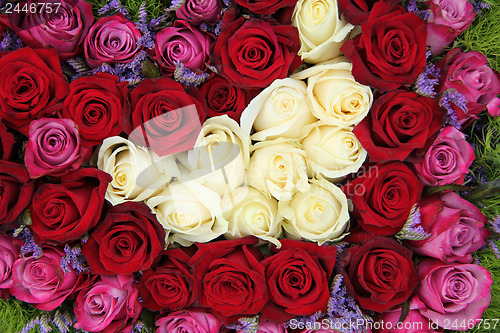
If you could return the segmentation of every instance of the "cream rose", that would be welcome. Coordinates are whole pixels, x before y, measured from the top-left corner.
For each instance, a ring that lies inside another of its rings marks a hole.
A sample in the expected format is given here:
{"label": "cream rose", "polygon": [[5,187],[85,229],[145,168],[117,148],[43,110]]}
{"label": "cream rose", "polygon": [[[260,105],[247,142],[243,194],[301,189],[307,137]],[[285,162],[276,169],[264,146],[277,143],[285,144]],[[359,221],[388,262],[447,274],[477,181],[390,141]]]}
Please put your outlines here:
{"label": "cream rose", "polygon": [[244,133],[250,134],[253,126],[254,133],[251,137],[252,140],[261,141],[278,138],[279,137],[296,139],[302,136],[305,126],[315,122],[318,119],[312,115],[311,110],[307,96],[307,85],[302,81],[290,78],[276,80],[253,99],[242,113],[240,123]]}
{"label": "cream rose", "polygon": [[298,142],[291,140],[277,139],[275,140],[260,142],[254,145],[254,150],[247,172],[248,185],[252,186],[266,194],[271,195],[279,200],[290,200],[293,194],[298,191],[303,192],[307,191],[309,188],[306,158],[306,154],[299,146]]}
{"label": "cream rose", "polygon": [[353,126],[359,123],[367,114],[372,105],[373,97],[371,89],[367,86],[362,85],[355,81],[351,73],[352,65],[348,60],[344,56],[319,64],[291,76],[297,79],[308,79],[307,85],[308,97],[311,104],[312,112],[316,117],[328,124],[343,127]]}
{"label": "cream rose", "polygon": [[215,192],[195,181],[180,182],[176,181],[172,183],[160,193],[149,199],[146,203],[156,215],[158,220],[169,234],[168,242],[176,242],[183,246],[189,246],[196,242],[208,242],[226,233],[228,229],[228,222],[223,218],[221,210],[221,197]]}
{"label": "cream rose", "polygon": [[97,165],[99,169],[106,172],[112,176],[112,180],[108,186],[106,194],[106,199],[113,205],[119,204],[126,201],[144,201],[162,191],[173,177],[178,175],[178,170],[173,157],[165,157],[161,158],[153,152],[144,148],[135,145],[130,141],[120,137],[116,136],[104,140],[99,150]]}
{"label": "cream rose", "polygon": [[296,4],[292,17],[292,25],[297,27],[301,44],[301,47],[298,53],[304,62],[311,63],[316,63],[333,59],[341,54],[340,48],[350,32],[355,27],[344,19],[343,15],[339,15],[337,1],[327,0],[299,0]]}
{"label": "cream rose", "polygon": [[282,236],[282,228],[281,223],[283,219],[278,213],[278,204],[277,200],[264,194],[255,188],[249,187],[241,187],[235,190],[233,198],[224,198],[223,201],[230,200],[234,200],[235,204],[232,210],[224,213],[224,217],[229,223],[228,231],[224,236],[229,239],[241,238],[252,235],[265,241],[273,243],[279,247],[282,244],[276,239]]}
{"label": "cream rose", "polygon": [[248,134],[244,134],[237,122],[225,115],[209,118],[203,125],[194,149],[183,153],[177,154],[177,158],[187,170],[179,179],[184,180],[195,179],[202,184],[218,193],[221,197],[245,182],[245,171],[249,161],[250,138]]}
{"label": "cream rose", "polygon": [[367,155],[366,151],[362,146],[350,128],[345,128],[323,124],[320,120],[312,129],[309,133],[302,141],[302,146],[307,155],[307,159],[308,165],[313,173],[317,175],[320,174],[327,178],[337,178],[342,177],[354,172],[357,172],[365,160]]}
{"label": "cream rose", "polygon": [[344,237],[349,225],[348,201],[341,189],[323,178],[319,177],[318,179],[311,179],[311,188],[307,193],[297,192],[289,202],[279,202],[279,213],[285,217],[283,224],[287,238],[298,239],[305,239],[316,242],[320,245],[328,241],[336,241]]}

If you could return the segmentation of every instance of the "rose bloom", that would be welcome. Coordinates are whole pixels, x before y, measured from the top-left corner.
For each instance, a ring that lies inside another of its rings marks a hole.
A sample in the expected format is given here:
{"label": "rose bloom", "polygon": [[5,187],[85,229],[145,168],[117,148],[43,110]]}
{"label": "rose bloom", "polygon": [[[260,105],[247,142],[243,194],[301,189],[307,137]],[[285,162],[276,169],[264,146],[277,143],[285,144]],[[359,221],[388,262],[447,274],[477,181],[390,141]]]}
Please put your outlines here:
{"label": "rose bloom", "polygon": [[328,245],[322,246],[307,242],[283,239],[280,248],[271,247],[271,255],[261,262],[266,271],[265,275],[270,300],[262,311],[261,318],[282,322],[297,316],[306,316],[319,311],[325,311],[329,297],[329,281],[332,274],[336,255],[336,247]]}
{"label": "rose bloom", "polygon": [[[380,0],[338,0],[339,12],[344,14],[347,21],[354,25],[359,25],[363,23],[368,20],[371,11],[373,7]],[[383,0],[389,3],[394,4],[400,2],[397,0]]]}
{"label": "rose bloom", "polygon": [[269,86],[276,79],[285,78],[295,70],[300,64],[300,59],[296,54],[299,48],[299,42],[296,28],[288,25],[272,25],[264,21],[256,19],[247,20],[243,17],[237,15],[237,8],[230,7],[225,13],[220,34],[214,47],[214,61],[221,76],[225,77],[231,84],[244,88],[260,88]]}
{"label": "rose bloom", "polygon": [[349,215],[347,198],[340,188],[328,181],[320,177],[321,178],[310,180],[311,188],[306,192],[299,192],[295,193],[290,202],[280,202],[279,213],[285,217],[283,225],[287,238],[296,239],[298,240],[303,239],[316,242],[320,245],[327,241],[336,241],[342,238],[342,234],[347,231],[349,224]]}
{"label": "rose bloom", "polygon": [[244,239],[220,241],[206,244],[197,244],[198,250],[188,263],[192,268],[194,279],[200,291],[199,303],[203,306],[210,309],[220,317],[229,322],[233,316],[250,316],[259,313],[268,301],[268,291],[266,287],[266,281],[264,267],[261,263],[263,256],[257,248],[253,247],[258,241],[254,238],[242,238]]}
{"label": "rose bloom", "polygon": [[0,160],[0,193],[3,193],[0,197],[0,225],[6,225],[15,221],[24,210],[30,204],[35,188],[35,183],[30,180],[29,174],[24,165],[18,164],[8,161],[4,161]]}
{"label": "rose bloom", "polygon": [[26,145],[24,160],[31,178],[39,178],[45,175],[60,176],[79,168],[83,160],[82,153],[84,152],[80,147],[80,140],[78,130],[74,122],[68,119],[43,118],[38,120],[33,121],[30,126],[28,143]]}
{"label": "rose bloom", "polygon": [[182,20],[185,20],[192,24],[197,25],[203,22],[211,24],[216,23],[219,18],[222,8],[222,4],[220,0],[187,0],[182,3],[182,6],[175,11],[177,17]]}
{"label": "rose bloom", "polygon": [[[226,239],[236,239],[248,236],[254,236],[264,241],[270,242],[280,247],[279,239],[282,234],[282,224],[283,218],[278,212],[278,203],[276,199],[266,195],[255,188],[243,186],[235,189],[232,197],[223,198],[227,201],[232,201],[236,203],[232,209],[223,212],[225,219],[229,222],[228,230],[224,235]],[[223,206],[227,205],[223,202]]]}
{"label": "rose bloom", "polygon": [[411,169],[402,162],[392,162],[388,163],[379,163],[372,166],[368,170],[358,177],[349,182],[341,188],[352,201],[353,207],[353,211],[352,215],[356,220],[363,230],[378,236],[385,236],[392,235],[400,231],[406,222],[413,205],[417,203],[420,198],[423,189],[423,185],[419,180]]}
{"label": "rose bloom", "polygon": [[9,290],[13,283],[12,276],[12,271],[13,265],[15,261],[20,255],[20,244],[13,238],[5,234],[0,234],[0,298],[7,299],[10,294],[10,290]]}
{"label": "rose bloom", "polygon": [[165,244],[165,232],[154,216],[144,203],[127,202],[111,207],[82,247],[82,253],[86,258],[92,274],[128,274],[150,268],[157,259]]}
{"label": "rose bloom", "polygon": [[425,259],[418,264],[418,272],[420,283],[416,291],[417,298],[415,298],[415,302],[421,314],[432,321],[443,327],[448,320],[452,323],[455,321],[468,323],[472,321],[474,323],[481,318],[483,311],[488,307],[491,297],[491,286],[493,282],[490,272],[486,268],[473,264],[445,264],[436,259]]}
{"label": "rose bloom", "polygon": [[151,148],[158,155],[163,156],[192,149],[200,132],[201,125],[206,118],[206,111],[201,101],[199,91],[195,88],[186,92],[181,84],[167,77],[142,80],[130,93],[130,97],[132,114],[124,117],[124,131],[129,134],[132,141]]}
{"label": "rose bloom", "polygon": [[191,26],[188,22],[181,20],[176,20],[172,27],[167,27],[158,32],[155,39],[155,60],[159,63],[161,71],[166,75],[170,75],[174,73],[177,63],[181,63],[186,67],[196,72],[206,70],[206,64],[210,63],[210,55],[212,43],[211,37],[196,28]]}
{"label": "rose bloom", "polygon": [[221,198],[218,194],[199,183],[195,180],[185,181],[186,182],[176,181],[169,184],[165,190],[147,200],[147,204],[154,213],[159,222],[165,229],[169,235],[169,242],[175,242],[185,246],[189,246],[196,242],[209,242],[222,235],[228,230],[228,222],[223,218],[221,208]]}
{"label": "rose bloom", "polygon": [[12,156],[12,152],[15,142],[16,142],[12,133],[8,131],[7,127],[6,127],[2,121],[0,121],[0,160],[9,160]]}
{"label": "rose bloom", "polygon": [[342,255],[340,264],[341,270],[347,289],[356,299],[363,309],[382,313],[395,306],[404,303],[410,296],[418,284],[419,279],[412,260],[412,252],[391,238],[381,237],[374,237],[360,246],[358,245],[348,249]]}
{"label": "rose bloom", "polygon": [[435,133],[440,129],[446,119],[437,102],[434,98],[425,97],[409,91],[400,89],[380,96],[375,100],[368,116],[354,128],[354,133],[370,156],[370,161],[375,162],[379,161],[398,160],[403,161],[413,152],[417,149],[421,149],[430,145]]}
{"label": "rose bloom", "polygon": [[175,161],[171,158],[166,158],[160,159],[155,153],[135,145],[131,142],[121,137],[111,137],[105,139],[99,150],[97,164],[98,168],[112,176],[112,180],[109,184],[106,193],[106,198],[113,206],[128,201],[136,201],[141,202],[161,192],[166,186],[173,176],[179,172],[176,170]]}
{"label": "rose bloom", "polygon": [[373,4],[368,20],[361,23],[362,33],[353,39],[344,43],[341,50],[353,64],[353,75],[358,82],[368,85],[382,92],[386,92],[414,82],[418,76],[426,68],[426,25],[424,20],[414,13],[408,12],[400,6],[382,1]]}
{"label": "rose bloom", "polygon": [[432,328],[437,328],[437,325],[431,323],[426,317],[422,316],[417,309],[410,309],[409,313],[403,322],[401,324],[399,321],[401,314],[401,308],[396,309],[398,310],[393,311],[389,310],[381,315],[380,320],[384,322],[384,325],[381,325],[382,328],[374,331],[376,333],[433,333],[442,332],[442,330],[437,331]]}
{"label": "rose bloom", "polygon": [[136,283],[131,275],[115,275],[109,276],[103,275],[95,278],[91,285],[83,290],[77,295],[74,306],[74,310],[76,318],[76,322],[73,326],[77,329],[82,329],[87,331],[107,333],[120,332],[129,332],[138,318],[143,306],[138,299],[139,295]]}
{"label": "rose bloom", "polygon": [[291,76],[300,80],[307,78],[307,89],[308,97],[313,115],[328,124],[343,127],[355,125],[362,121],[368,113],[373,101],[373,96],[370,87],[362,85],[355,80],[351,73],[352,65],[345,57],[338,57],[332,60],[318,64],[312,67]]}
{"label": "rose bloom", "polygon": [[427,2],[430,9],[430,15],[427,21],[427,28],[428,32],[427,39],[427,44],[431,49],[433,55],[437,55],[442,53],[446,47],[450,45],[455,39],[455,38],[469,27],[475,17],[474,7],[466,0],[432,0]]}
{"label": "rose bloom", "polygon": [[421,224],[426,233],[430,234],[430,237],[424,240],[414,241],[408,241],[407,244],[415,253],[439,259],[446,263],[450,262],[469,263],[472,261],[472,253],[480,249],[484,244],[486,239],[491,233],[484,227],[487,223],[487,219],[479,210],[476,206],[462,198],[454,192],[449,192],[439,195],[435,195],[421,199],[418,205]]}
{"label": "rose bloom", "polygon": [[499,116],[500,106],[500,100],[497,96],[500,92],[500,77],[498,73],[488,66],[487,58],[481,53],[476,51],[462,52],[458,47],[447,53],[446,57],[437,64],[442,74],[438,93],[442,93],[449,89],[454,89],[465,97],[467,110],[466,112],[452,104],[453,109],[455,112],[459,125],[466,126],[476,119],[481,111],[487,109],[490,115],[495,116]]}
{"label": "rose bloom", "polygon": [[199,310],[184,310],[182,311],[173,312],[165,316],[156,319],[157,333],[182,333],[186,332],[193,333],[218,333],[223,325],[223,322],[210,313]]}
{"label": "rose bloom", "polygon": [[105,199],[105,192],[111,177],[103,171],[93,168],[81,168],[60,178],[56,178],[48,183],[44,183],[37,188],[29,208],[32,222],[31,227],[34,232],[34,237],[37,242],[47,242],[66,243],[70,240],[79,239],[98,223],[101,218],[102,210]]}
{"label": "rose bloom", "polygon": [[267,15],[276,13],[279,10],[284,10],[284,8],[291,7],[295,6],[297,0],[234,0],[237,4],[249,10],[255,14],[260,14]]}
{"label": "rose bloom", "polygon": [[[82,0],[65,0],[59,1],[60,6],[55,6],[54,2],[45,0],[39,1],[28,0],[18,4],[23,9],[25,5],[29,8],[28,12],[20,11],[14,11],[8,15],[8,19],[0,19],[10,27],[23,42],[25,44],[33,48],[52,47],[56,50],[63,61],[74,56],[81,51],[81,45],[88,31],[94,20],[92,9],[92,5]],[[33,5],[36,5],[36,10],[32,12]],[[41,7],[42,4],[46,6],[45,8]]]}
{"label": "rose bloom", "polygon": [[298,28],[301,47],[298,53],[304,62],[311,63],[316,63],[326,61],[341,55],[340,48],[350,33],[354,26],[346,21],[338,12],[337,3],[334,1],[308,0],[299,0],[295,6],[292,18],[292,25]]}
{"label": "rose bloom", "polygon": [[111,16],[103,17],[93,24],[85,38],[84,45],[84,53],[88,64],[93,67],[97,67],[104,63],[127,63],[132,61],[141,48],[137,43],[141,38],[141,34],[133,22],[128,21],[122,14],[117,14]]}
{"label": "rose bloom", "polygon": [[119,77],[106,73],[98,73],[94,75],[82,77],[75,80],[70,83],[70,90],[67,97],[64,102],[62,113],[63,118],[72,119],[78,126],[82,146],[94,146],[102,143],[105,138],[118,135],[122,132],[123,114],[128,103],[127,92],[128,94],[128,82],[123,82],[119,83]]}
{"label": "rose bloom", "polygon": [[33,256],[19,258],[13,263],[12,274],[13,283],[11,287],[11,293],[19,300],[29,303],[38,309],[46,311],[52,311],[62,304],[62,302],[83,288],[88,287],[88,282],[84,275],[76,273],[72,268],[68,266],[67,271],[63,271],[60,265],[61,261],[65,254],[58,249],[51,247],[42,247],[43,254],[39,259]]}
{"label": "rose bloom", "polygon": [[254,145],[254,151],[249,164],[247,172],[248,185],[253,187],[268,195],[271,195],[279,200],[290,200],[292,196],[295,192],[307,192],[310,186],[308,182],[306,154],[295,142],[282,139],[260,142]]}
{"label": "rose bloom", "polygon": [[367,157],[367,153],[358,140],[350,128],[344,128],[332,125],[325,125],[318,121],[301,143],[307,156],[307,162],[311,173],[329,178],[337,178],[345,176],[351,173],[357,172]]}
{"label": "rose bloom", "polygon": [[241,119],[241,127],[245,133],[251,134],[253,128],[252,140],[258,141],[262,141],[279,138],[279,137],[296,139],[305,135],[306,126],[314,123],[317,119],[312,113],[307,97],[307,85],[302,81],[290,78],[275,80],[270,86],[266,88],[255,97],[250,102],[242,114]]}
{"label": "rose bloom", "polygon": [[61,67],[57,51],[53,49],[33,49],[26,47],[14,51],[0,52],[0,116],[4,119],[7,126],[28,136],[29,126],[34,119],[53,114],[61,108],[62,102],[68,92],[68,84],[65,79]]}
{"label": "rose bloom", "polygon": [[207,113],[209,117],[213,117],[226,114],[232,119],[239,122],[241,114],[245,109],[252,98],[252,91],[232,85],[224,78],[217,75],[205,83],[200,88],[200,92],[207,104],[208,109]]}
{"label": "rose bloom", "polygon": [[196,289],[197,286],[194,281],[194,278],[187,263],[193,255],[188,248],[182,247],[180,248],[167,250],[163,251],[161,259],[157,266],[143,272],[139,286],[140,295],[143,300],[144,307],[153,311],[159,311],[165,309],[172,311],[177,311],[189,307],[197,298],[199,293]]}
{"label": "rose bloom", "polygon": [[429,185],[433,186],[451,184],[463,184],[465,175],[469,173],[469,168],[475,158],[474,150],[471,145],[467,142],[464,134],[452,126],[448,126],[441,129],[440,133],[425,154],[423,161],[415,164],[415,169],[417,170],[419,177],[425,185]]}

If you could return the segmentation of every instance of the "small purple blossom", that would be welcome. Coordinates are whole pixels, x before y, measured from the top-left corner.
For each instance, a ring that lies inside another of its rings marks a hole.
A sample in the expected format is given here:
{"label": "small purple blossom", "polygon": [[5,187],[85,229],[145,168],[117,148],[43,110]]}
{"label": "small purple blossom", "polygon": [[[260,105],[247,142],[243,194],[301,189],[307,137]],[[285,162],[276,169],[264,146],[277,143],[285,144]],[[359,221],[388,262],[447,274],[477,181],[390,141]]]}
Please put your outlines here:
{"label": "small purple blossom", "polygon": [[[434,63],[428,62],[425,70],[420,74],[415,83],[415,90],[418,94],[429,97],[433,97],[437,94],[434,89],[439,83],[439,79],[441,75],[440,73],[440,69],[436,67]],[[427,60],[431,54],[431,50],[427,50]]]}
{"label": "small purple blossom", "polygon": [[47,333],[52,331],[52,329],[50,325],[50,318],[48,314],[44,314],[42,315],[37,317],[26,324],[23,328],[20,333],[28,333],[34,328],[38,325],[38,331],[41,333]]}
{"label": "small purple blossom", "polygon": [[439,101],[439,105],[447,110],[447,120],[446,124],[453,126],[459,130],[462,128],[458,123],[458,119],[456,114],[451,105],[454,104],[465,112],[467,112],[467,101],[465,97],[455,89],[448,89],[443,92]]}
{"label": "small purple blossom", "polygon": [[498,216],[497,216],[490,221],[489,224],[491,228],[490,228],[494,233],[499,234],[500,234],[500,215]]}
{"label": "small purple blossom", "polygon": [[15,33],[9,30],[10,31],[4,32],[4,33],[0,42],[0,52],[8,51],[11,50],[15,50],[19,48],[23,47],[23,43]]}
{"label": "small purple blossom", "polygon": [[416,0],[409,0],[406,4],[406,9],[408,12],[412,12],[421,17],[422,19],[427,20],[429,17],[431,13],[431,11],[429,10],[423,10],[418,7],[418,4]]}
{"label": "small purple blossom", "polygon": [[172,0],[171,3],[171,5],[165,10],[169,12],[174,11],[180,8],[185,2],[185,0]]}
{"label": "small purple blossom", "polygon": [[67,318],[71,316],[69,313],[65,312],[62,314],[58,309],[54,314],[54,316],[52,320],[52,322],[57,328],[61,333],[65,333],[69,332],[69,328],[74,323],[74,319],[69,322],[65,319],[65,314]]}
{"label": "small purple blossom", "polygon": [[68,273],[70,265],[75,271],[75,272],[79,274],[90,271],[87,262],[85,258],[81,252],[81,248],[78,246],[71,248],[67,243],[64,248],[65,256],[61,260],[60,265],[64,272]]}
{"label": "small purple blossom", "polygon": [[154,37],[151,32],[149,24],[147,20],[146,3],[147,2],[143,2],[140,7],[138,12],[139,20],[135,24],[137,28],[141,33],[142,37],[137,43],[138,45],[143,46],[149,49],[153,49],[155,44],[154,41]]}
{"label": "small purple blossom", "polygon": [[500,259],[500,252],[497,245],[496,244],[493,240],[487,240],[486,243],[487,243],[487,247],[491,250],[497,259]]}
{"label": "small purple blossom", "polygon": [[293,325],[297,325],[301,327],[312,327],[316,328],[317,327],[321,327],[319,321],[321,318],[325,316],[325,313],[321,311],[317,311],[317,312],[309,316],[300,316],[295,318],[290,321],[285,323],[285,327],[289,328]]}
{"label": "small purple blossom", "polygon": [[485,2],[481,0],[469,0],[469,1],[472,5],[476,14],[483,14],[483,10],[488,10],[491,8],[491,4]]}
{"label": "small purple blossom", "polygon": [[124,8],[119,0],[113,0],[111,1],[110,1],[106,4],[100,9],[98,10],[98,14],[102,16],[103,15],[107,14],[109,12],[119,12],[123,14],[124,16],[128,16],[128,11]]}
{"label": "small purple blossom", "polygon": [[145,325],[140,321],[136,321],[131,331],[129,332],[132,333],[140,333],[143,329]]}
{"label": "small purple blossom", "polygon": [[210,78],[211,74],[207,72],[196,73],[189,68],[184,66],[182,63],[177,63],[176,68],[174,72],[174,79],[179,82],[184,84],[187,86],[198,86],[206,81]]}
{"label": "small purple blossom", "polygon": [[431,235],[425,232],[422,226],[421,221],[421,217],[420,208],[415,204],[412,208],[409,215],[407,221],[403,227],[395,236],[398,239],[404,239],[417,241],[418,240],[423,240],[429,238]]}
{"label": "small purple blossom", "polygon": [[32,232],[26,226],[22,226],[14,231],[14,236],[24,242],[21,248],[21,256],[24,257],[31,253],[31,255],[38,259],[44,254],[41,247],[35,243]]}
{"label": "small purple blossom", "polygon": [[234,324],[227,326],[228,329],[232,329],[242,333],[249,333],[256,332],[258,327],[259,319],[258,315],[253,317],[247,317],[239,318],[238,321],[241,324]]}

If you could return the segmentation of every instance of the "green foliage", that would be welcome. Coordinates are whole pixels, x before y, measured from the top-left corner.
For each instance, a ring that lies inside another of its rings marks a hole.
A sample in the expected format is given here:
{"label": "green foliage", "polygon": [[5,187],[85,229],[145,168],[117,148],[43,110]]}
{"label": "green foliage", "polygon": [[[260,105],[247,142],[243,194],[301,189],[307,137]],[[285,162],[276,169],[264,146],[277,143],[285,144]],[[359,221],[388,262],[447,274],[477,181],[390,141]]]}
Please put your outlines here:
{"label": "green foliage", "polygon": [[[0,300],[0,332],[5,333],[17,333],[21,331],[25,324],[34,319],[40,315],[44,312],[14,298],[11,298],[5,301]],[[36,332],[33,329],[32,332]]]}
{"label": "green foliage", "polygon": [[[138,14],[140,6],[145,2],[146,4],[146,10],[148,14],[148,19],[156,18],[164,14],[164,10],[170,5],[170,0],[120,0],[120,2],[125,9],[129,12],[132,21],[138,21]],[[93,5],[93,13],[97,20],[100,16],[101,17],[98,13],[98,9],[102,8],[102,7],[112,0],[85,0]],[[108,16],[114,13],[108,13],[102,16]]]}

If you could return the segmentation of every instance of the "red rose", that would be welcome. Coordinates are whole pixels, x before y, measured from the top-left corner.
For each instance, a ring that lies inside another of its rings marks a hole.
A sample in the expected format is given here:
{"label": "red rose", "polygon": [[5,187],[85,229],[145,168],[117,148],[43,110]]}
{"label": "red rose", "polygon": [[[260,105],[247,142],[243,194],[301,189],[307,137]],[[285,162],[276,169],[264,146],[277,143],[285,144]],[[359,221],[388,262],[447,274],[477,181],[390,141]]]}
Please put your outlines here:
{"label": "red rose", "polygon": [[184,309],[191,305],[197,297],[194,280],[187,263],[192,257],[186,248],[180,248],[164,251],[162,259],[158,267],[145,271],[140,281],[139,290],[145,307],[153,311],[165,310],[174,311]]}
{"label": "red rose", "polygon": [[210,309],[228,322],[228,317],[256,315],[260,312],[268,300],[264,269],[261,263],[262,256],[259,250],[250,246],[258,244],[257,238],[245,238],[241,239],[202,244],[198,244],[199,249],[188,263],[193,266],[194,280],[198,285],[200,292],[199,302],[204,306]]}
{"label": "red rose", "polygon": [[201,125],[207,117],[204,105],[200,102],[201,98],[198,89],[193,88],[187,93],[183,88],[181,84],[169,78],[163,77],[162,78],[145,80],[138,84],[130,94],[132,109],[131,119],[125,119],[124,129],[130,135],[131,140],[137,143],[151,147],[158,155],[162,156],[192,149],[201,129]]}
{"label": "red rose", "polygon": [[0,53],[0,117],[4,118],[8,126],[19,131],[27,136],[30,122],[43,116],[52,114],[61,109],[62,101],[68,93],[68,86],[61,69],[57,52],[53,49],[33,49],[26,47],[17,50]]}
{"label": "red rose", "polygon": [[370,161],[374,162],[392,160],[404,160],[416,149],[420,149],[430,145],[433,139],[433,135],[440,129],[444,122],[445,118],[435,99],[423,96],[404,90],[397,90],[380,96],[375,100],[368,116],[354,128],[354,133],[370,156]]}
{"label": "red rose", "polygon": [[383,92],[396,89],[404,85],[413,83],[426,66],[426,41],[427,33],[425,21],[414,13],[409,13],[400,6],[378,1],[373,7],[368,20],[361,24],[362,33],[353,39],[344,43],[340,50],[349,58],[353,65],[352,73],[356,80],[362,84],[369,85]]}
{"label": "red rose", "polygon": [[78,239],[95,226],[101,217],[102,209],[105,199],[105,194],[108,184],[111,180],[111,176],[100,170],[91,168],[77,170],[58,179],[51,183],[45,183],[39,187],[33,197],[30,208],[32,223],[31,227],[34,232],[35,241],[65,243],[70,240]]}
{"label": "red rose", "polygon": [[384,1],[390,3],[397,3],[400,1],[394,0],[338,0],[339,12],[344,14],[347,21],[354,25],[359,25],[363,23],[368,20],[371,11],[373,7],[377,2]]}
{"label": "red rose", "polygon": [[332,274],[336,256],[336,246],[322,246],[312,243],[286,239],[281,239],[281,249],[273,248],[274,254],[261,262],[266,269],[266,278],[270,296],[270,301],[262,311],[263,316],[274,321],[281,322],[288,320],[296,316],[303,316],[312,314],[318,311],[325,311],[329,297],[329,281]]}
{"label": "red rose", "polygon": [[207,104],[208,108],[208,117],[213,117],[226,114],[235,121],[239,121],[242,112],[246,108],[252,97],[251,91],[247,89],[242,89],[237,86],[231,85],[227,80],[220,76],[216,76],[208,81],[200,87],[200,92]]}
{"label": "red rose", "polygon": [[382,236],[392,235],[398,232],[404,225],[414,204],[416,204],[420,198],[423,189],[423,185],[410,168],[401,162],[378,163],[368,169],[367,171],[355,179],[346,184],[342,188],[347,197],[351,199],[354,207],[352,215],[363,229],[375,235]]}
{"label": "red rose", "polygon": [[35,185],[30,179],[27,169],[22,165],[7,161],[0,161],[0,225],[14,222],[24,209],[28,206],[31,201],[35,187]]}
{"label": "red rose", "polygon": [[145,204],[134,202],[126,202],[109,209],[105,217],[91,234],[89,239],[82,248],[82,252],[87,260],[92,274],[105,274],[109,275],[124,274],[130,274],[134,272],[150,268],[162,250],[165,244],[165,231]]}
{"label": "red rose", "polygon": [[224,14],[222,29],[214,48],[214,59],[220,74],[232,84],[244,88],[261,88],[270,85],[274,80],[287,77],[302,63],[297,55],[300,45],[297,29],[289,25],[272,25],[264,21],[255,19],[247,20],[243,17],[238,17],[236,8],[231,8]]}
{"label": "red rose", "polygon": [[1,120],[0,121],[0,160],[10,160],[10,159],[12,155],[12,150],[15,143],[15,140],[13,134],[7,130],[7,128]]}
{"label": "red rose", "polygon": [[241,6],[246,8],[255,14],[261,14],[265,15],[272,14],[276,13],[278,10],[282,10],[287,7],[294,7],[297,1],[298,0],[235,0],[235,2]]}
{"label": "red rose", "polygon": [[362,245],[358,245],[344,251],[340,260],[340,267],[347,289],[356,299],[363,309],[382,313],[397,305],[402,304],[409,298],[419,281],[417,273],[412,260],[412,252],[393,239],[382,237],[375,237]]}
{"label": "red rose", "polygon": [[122,130],[122,116],[128,102],[127,95],[128,82],[119,83],[119,77],[106,73],[97,73],[96,75],[83,77],[71,82],[68,95],[64,102],[62,116],[73,120],[78,127],[82,146],[90,147],[101,144],[104,139],[108,137],[119,135]]}

